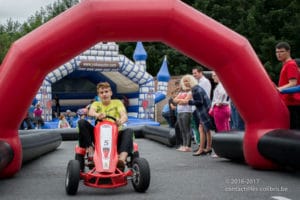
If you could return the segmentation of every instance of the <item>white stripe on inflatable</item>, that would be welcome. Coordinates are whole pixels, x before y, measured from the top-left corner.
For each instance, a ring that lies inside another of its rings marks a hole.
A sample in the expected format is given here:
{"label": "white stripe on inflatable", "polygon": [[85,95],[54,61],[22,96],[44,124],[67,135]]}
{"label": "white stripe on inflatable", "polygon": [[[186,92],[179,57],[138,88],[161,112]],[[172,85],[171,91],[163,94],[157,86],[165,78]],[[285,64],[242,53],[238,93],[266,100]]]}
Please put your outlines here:
{"label": "white stripe on inflatable", "polygon": [[71,105],[72,106],[79,106],[86,105],[90,104],[91,100],[92,99],[60,99],[60,105],[63,106]]}
{"label": "white stripe on inflatable", "polygon": [[139,115],[135,112],[129,112],[126,114],[130,117],[134,117],[137,118],[138,116]]}
{"label": "white stripe on inflatable", "polygon": [[137,98],[129,98],[129,105],[132,106],[138,106],[139,104],[139,99]]}
{"label": "white stripe on inflatable", "polygon": [[118,52],[116,51],[110,51],[94,50],[90,49],[92,50],[88,50],[82,53],[82,55],[98,56],[105,56],[114,57],[118,57]]}

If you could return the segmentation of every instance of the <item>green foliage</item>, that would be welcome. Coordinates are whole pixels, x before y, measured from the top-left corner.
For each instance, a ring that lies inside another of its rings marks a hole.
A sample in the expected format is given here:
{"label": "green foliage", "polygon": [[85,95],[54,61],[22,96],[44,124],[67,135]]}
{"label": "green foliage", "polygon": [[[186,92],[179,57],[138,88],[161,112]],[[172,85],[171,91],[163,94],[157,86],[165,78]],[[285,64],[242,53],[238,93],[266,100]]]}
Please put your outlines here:
{"label": "green foliage", "polygon": [[10,19],[5,23],[7,24],[0,24],[0,62],[1,64],[3,60],[12,43],[21,37],[25,35],[38,27],[44,23],[45,23],[62,12],[71,7],[79,2],[78,0],[58,0],[52,4],[47,5],[46,8],[42,8],[38,11],[37,11],[27,19],[27,21],[21,24],[20,22]]}
{"label": "green foliage", "polygon": [[298,34],[300,30],[300,2],[296,0],[278,0],[274,1],[264,0],[225,0],[221,1],[217,0],[203,0],[199,1],[194,1],[191,5],[202,12],[247,38],[251,44],[273,81],[277,83],[280,67],[275,55],[275,45],[280,41],[286,41],[290,43],[292,47],[292,56],[295,57],[300,54],[300,48],[296,49],[300,44],[300,35]]}
{"label": "green foliage", "polygon": [[15,22],[10,19],[9,21],[8,19],[6,26],[0,25],[0,54],[1,62],[7,52],[3,50],[5,49],[7,50],[14,41],[18,39],[21,35],[19,31],[20,23],[16,22]]}

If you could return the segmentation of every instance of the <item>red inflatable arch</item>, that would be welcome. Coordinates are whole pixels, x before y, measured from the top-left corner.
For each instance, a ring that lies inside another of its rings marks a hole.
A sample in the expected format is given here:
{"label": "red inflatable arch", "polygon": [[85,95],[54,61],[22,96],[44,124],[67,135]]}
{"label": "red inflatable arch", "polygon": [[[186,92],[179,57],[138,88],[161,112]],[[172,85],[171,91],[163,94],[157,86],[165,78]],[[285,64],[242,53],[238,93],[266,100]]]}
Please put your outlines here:
{"label": "red inflatable arch", "polygon": [[11,146],[14,152],[14,158],[0,173],[1,178],[14,175],[21,168],[22,151],[18,134],[18,127],[30,104],[46,75],[53,70],[100,41],[159,41],[178,50],[196,61],[216,71],[232,99],[246,122],[246,129],[244,143],[244,151],[246,162],[251,166],[255,168],[267,169],[274,168],[274,164],[262,157],[257,150],[257,143],[260,137],[268,131],[279,128],[289,128],[288,111],[280,99],[278,93],[248,41],[243,37],[180,1],[176,0],[85,0],[20,39],[13,44],[5,58],[0,69],[0,83],[1,87],[0,102],[0,109],[2,114],[0,118],[0,141],[5,141]]}

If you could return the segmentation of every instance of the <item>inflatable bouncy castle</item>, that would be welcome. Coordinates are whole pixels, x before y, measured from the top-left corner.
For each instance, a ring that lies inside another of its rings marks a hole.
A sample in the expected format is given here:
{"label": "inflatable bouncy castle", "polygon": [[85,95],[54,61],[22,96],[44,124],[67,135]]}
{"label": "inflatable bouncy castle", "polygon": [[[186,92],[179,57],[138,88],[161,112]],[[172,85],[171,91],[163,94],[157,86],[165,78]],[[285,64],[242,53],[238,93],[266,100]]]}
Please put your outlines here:
{"label": "inflatable bouncy castle", "polygon": [[[51,72],[45,78],[37,93],[36,98],[41,104],[43,111],[43,118],[47,121],[51,121],[53,115],[52,104],[52,100],[54,96],[59,97],[61,111],[71,110],[75,111],[88,105],[93,98],[97,95],[96,90],[97,83],[105,81],[109,82],[113,90],[114,98],[124,99],[125,97],[128,102],[126,107],[130,117],[144,119],[154,119],[154,108],[155,104],[164,99],[166,95],[168,83],[170,76],[168,69],[163,65],[158,75],[158,88],[156,91],[154,78],[148,73],[146,64],[147,54],[141,42],[137,42],[136,48],[133,56],[134,62],[123,55],[119,54],[119,46],[114,42],[100,42]],[[166,62],[165,57],[164,63]]]}

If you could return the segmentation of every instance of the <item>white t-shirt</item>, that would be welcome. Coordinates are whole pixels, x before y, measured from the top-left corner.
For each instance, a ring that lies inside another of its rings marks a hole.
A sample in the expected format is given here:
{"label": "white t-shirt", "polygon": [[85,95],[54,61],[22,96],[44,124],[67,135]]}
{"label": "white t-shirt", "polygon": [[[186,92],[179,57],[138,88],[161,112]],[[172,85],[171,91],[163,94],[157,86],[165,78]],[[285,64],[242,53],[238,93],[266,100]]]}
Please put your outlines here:
{"label": "white t-shirt", "polygon": [[[193,107],[192,106],[187,104],[185,105],[179,105],[178,103],[177,108],[177,113],[190,112],[194,111],[192,109]],[[184,99],[188,96],[186,95],[191,95],[191,91],[187,92],[180,92],[177,96],[178,99]]]}
{"label": "white t-shirt", "polygon": [[66,119],[62,119],[64,120],[59,120],[58,127],[59,128],[71,128],[69,124]]}
{"label": "white t-shirt", "polygon": [[211,87],[212,89],[210,81],[203,75],[198,81],[199,86],[201,86],[206,92],[209,98],[212,96],[210,96],[211,94]]}
{"label": "white t-shirt", "polygon": [[229,99],[226,91],[221,83],[218,83],[215,89],[214,90],[213,98],[212,103],[212,107],[216,104],[222,104],[229,105],[230,101]]}

